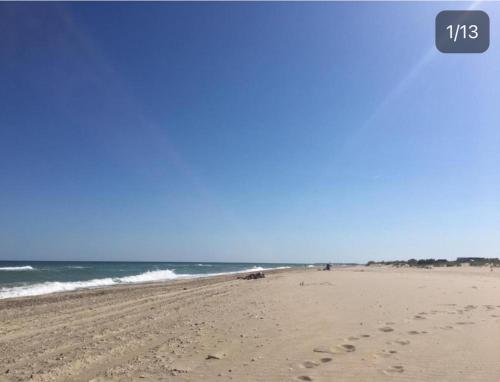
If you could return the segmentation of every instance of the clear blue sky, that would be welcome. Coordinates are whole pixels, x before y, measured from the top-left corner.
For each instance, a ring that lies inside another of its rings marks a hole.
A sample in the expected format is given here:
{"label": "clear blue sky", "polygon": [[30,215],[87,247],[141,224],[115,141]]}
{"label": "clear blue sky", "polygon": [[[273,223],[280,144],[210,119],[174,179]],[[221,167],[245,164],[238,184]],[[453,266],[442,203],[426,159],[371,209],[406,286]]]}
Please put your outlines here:
{"label": "clear blue sky", "polygon": [[500,58],[498,42],[500,3],[478,5],[490,15],[492,36],[490,49],[484,54],[444,55],[434,48],[434,19],[439,10],[469,8],[469,3],[399,3],[203,3],[90,3],[0,4],[0,259],[91,260],[265,261],[273,262],[354,261],[419,257],[500,256]]}

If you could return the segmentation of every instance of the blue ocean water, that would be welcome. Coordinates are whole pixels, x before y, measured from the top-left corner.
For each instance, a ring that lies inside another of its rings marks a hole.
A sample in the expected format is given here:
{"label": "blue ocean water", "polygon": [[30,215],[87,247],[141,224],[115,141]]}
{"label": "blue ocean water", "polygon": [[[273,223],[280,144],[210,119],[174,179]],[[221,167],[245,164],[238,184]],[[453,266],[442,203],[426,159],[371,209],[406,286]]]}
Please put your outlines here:
{"label": "blue ocean water", "polygon": [[223,263],[153,262],[77,262],[17,261],[0,261],[0,299],[25,296],[30,296],[89,288],[104,287],[121,284],[128,284],[202,277],[217,275],[288,267],[305,266],[298,264],[243,263]]}

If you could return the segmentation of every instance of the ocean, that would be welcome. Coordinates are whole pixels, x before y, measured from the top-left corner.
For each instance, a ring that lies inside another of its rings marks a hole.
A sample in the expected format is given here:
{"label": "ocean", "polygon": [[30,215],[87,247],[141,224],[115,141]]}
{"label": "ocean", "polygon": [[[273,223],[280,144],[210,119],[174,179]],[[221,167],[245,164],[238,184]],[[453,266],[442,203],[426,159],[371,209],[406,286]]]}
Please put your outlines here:
{"label": "ocean", "polygon": [[0,299],[27,296],[33,296],[59,292],[93,288],[108,287],[113,285],[145,283],[145,282],[164,281],[212,276],[270,269],[280,269],[300,266],[304,268],[304,264],[238,263],[219,263],[205,262],[201,263],[183,262],[89,262],[37,261],[0,261]]}

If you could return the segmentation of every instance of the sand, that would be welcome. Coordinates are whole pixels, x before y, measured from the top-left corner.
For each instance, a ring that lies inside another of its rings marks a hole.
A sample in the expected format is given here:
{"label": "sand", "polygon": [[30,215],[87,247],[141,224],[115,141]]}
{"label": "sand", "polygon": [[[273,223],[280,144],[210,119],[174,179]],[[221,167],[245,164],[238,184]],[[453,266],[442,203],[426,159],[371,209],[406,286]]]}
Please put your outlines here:
{"label": "sand", "polygon": [[403,269],[359,266],[334,270],[330,272],[307,269],[266,272],[266,279],[240,280],[233,276],[159,284],[114,287],[105,289],[0,301],[0,381],[11,381],[269,381],[500,381],[500,270],[490,272],[490,268]]}

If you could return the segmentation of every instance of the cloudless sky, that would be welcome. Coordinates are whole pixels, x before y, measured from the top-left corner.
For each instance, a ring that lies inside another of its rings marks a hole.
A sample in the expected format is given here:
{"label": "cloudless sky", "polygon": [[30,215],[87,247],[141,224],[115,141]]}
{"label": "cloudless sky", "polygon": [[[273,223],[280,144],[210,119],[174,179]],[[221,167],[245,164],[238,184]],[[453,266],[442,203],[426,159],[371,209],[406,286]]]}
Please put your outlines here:
{"label": "cloudless sky", "polygon": [[470,3],[113,3],[1,3],[0,11],[0,259],[319,262],[326,261],[362,262],[373,259],[452,258],[459,256],[500,256],[500,104],[499,3],[486,3],[475,6],[489,13],[492,33],[490,49],[484,54],[441,54],[434,47],[435,14],[444,9],[468,9]]}

